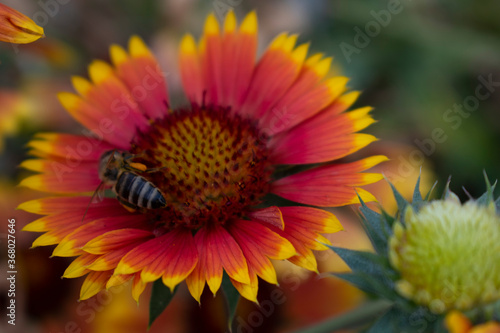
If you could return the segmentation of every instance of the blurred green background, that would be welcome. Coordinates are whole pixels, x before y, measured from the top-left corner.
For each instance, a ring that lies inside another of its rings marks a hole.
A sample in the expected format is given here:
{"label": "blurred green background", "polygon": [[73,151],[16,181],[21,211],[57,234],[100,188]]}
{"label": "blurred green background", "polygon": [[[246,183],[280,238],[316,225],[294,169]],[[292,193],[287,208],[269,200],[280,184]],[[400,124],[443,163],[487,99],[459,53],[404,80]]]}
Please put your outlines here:
{"label": "blurred green background", "polygon": [[[380,137],[381,149],[377,144],[370,150],[389,154],[393,161],[392,176],[404,181],[405,177],[419,169],[425,157],[424,167],[433,172],[441,188],[452,175],[452,189],[466,199],[462,186],[475,197],[484,192],[483,169],[493,181],[500,177],[500,157],[497,146],[500,141],[500,2],[492,0],[474,1],[457,0],[415,1],[408,0],[370,1],[232,0],[188,1],[172,0],[141,1],[123,0],[102,1],[94,0],[11,0],[2,2],[30,16],[45,29],[46,38],[29,45],[0,44],[0,121],[1,139],[3,146],[0,157],[1,187],[3,203],[2,213],[5,217],[20,213],[13,210],[19,203],[34,196],[14,187],[27,172],[16,167],[26,156],[26,144],[34,133],[41,131],[58,131],[76,133],[80,127],[66,113],[58,103],[56,93],[62,90],[71,91],[70,75],[86,75],[87,65],[95,58],[108,59],[108,47],[113,43],[125,45],[130,35],[137,34],[145,39],[158,57],[161,66],[169,73],[168,80],[174,105],[184,101],[176,67],[177,45],[183,34],[189,32],[200,36],[206,15],[213,10],[220,19],[232,7],[240,20],[248,11],[256,9],[259,19],[259,44],[261,53],[274,36],[283,31],[300,33],[299,42],[311,41],[311,50],[334,56],[336,72],[351,78],[350,87],[363,92],[355,106],[371,105],[375,107],[373,115],[379,122],[365,131]],[[49,309],[32,311],[26,317],[41,319]],[[392,144],[409,146],[396,152],[384,152]],[[40,294],[40,286],[31,288],[27,293]],[[66,283],[61,290],[70,289],[70,282],[61,282],[58,278],[56,283]],[[51,252],[43,250],[41,257],[46,261]],[[59,277],[65,264],[57,265]],[[21,245],[28,248],[30,239]],[[53,307],[60,311],[60,304]]]}

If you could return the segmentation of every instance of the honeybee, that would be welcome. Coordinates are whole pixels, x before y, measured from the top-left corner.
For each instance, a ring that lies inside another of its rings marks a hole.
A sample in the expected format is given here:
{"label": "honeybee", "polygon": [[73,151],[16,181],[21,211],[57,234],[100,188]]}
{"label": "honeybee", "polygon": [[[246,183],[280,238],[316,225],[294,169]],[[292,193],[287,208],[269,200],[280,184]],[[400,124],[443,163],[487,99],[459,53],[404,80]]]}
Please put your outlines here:
{"label": "honeybee", "polygon": [[140,172],[152,172],[158,169],[149,169],[143,164],[128,161],[135,156],[126,151],[110,150],[102,154],[99,164],[99,176],[101,183],[92,196],[91,203],[96,194],[103,185],[111,186],[112,191],[116,194],[116,198],[124,207],[130,211],[134,211],[140,208],[145,209],[156,209],[166,207],[166,201],[162,192],[151,182],[137,173]]}
{"label": "honeybee", "polygon": [[148,209],[156,209],[166,207],[166,201],[164,196],[160,190],[152,183],[145,178],[137,174],[137,172],[150,172],[156,169],[148,169],[144,164],[128,162],[133,155],[124,151],[112,150],[104,153],[101,157],[99,167],[99,176],[102,182],[106,185],[112,186],[112,190],[116,195],[121,204],[134,210],[138,207]]}

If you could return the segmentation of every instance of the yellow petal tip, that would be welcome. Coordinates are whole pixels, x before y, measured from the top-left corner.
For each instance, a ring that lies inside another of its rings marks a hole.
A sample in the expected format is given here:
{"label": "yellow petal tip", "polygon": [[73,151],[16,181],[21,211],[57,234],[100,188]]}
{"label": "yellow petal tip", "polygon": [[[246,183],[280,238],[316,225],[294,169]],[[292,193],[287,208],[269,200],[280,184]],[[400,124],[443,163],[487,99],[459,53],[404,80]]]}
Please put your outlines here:
{"label": "yellow petal tip", "polygon": [[37,189],[41,189],[43,186],[41,175],[36,175],[25,178],[19,184],[20,187],[24,187],[37,190]]}
{"label": "yellow petal tip", "polygon": [[16,209],[21,210],[32,213],[36,213],[40,212],[42,206],[39,200],[32,200],[20,204]]}
{"label": "yellow petal tip", "polygon": [[299,64],[301,64],[305,61],[308,51],[309,47],[309,43],[304,43],[306,44],[302,44],[295,49],[291,54],[293,61]]}
{"label": "yellow petal tip", "polygon": [[376,156],[372,156],[365,159],[364,160],[365,169],[368,169],[383,162],[388,161],[389,159],[387,156],[383,155],[374,155]]}
{"label": "yellow petal tip", "polygon": [[237,22],[236,17],[233,10],[231,8],[226,15],[224,22],[224,30],[226,33],[230,33],[235,31],[236,30]]}
{"label": "yellow petal tip", "polygon": [[80,98],[76,95],[72,93],[66,92],[61,92],[57,94],[58,99],[65,109],[70,110],[74,109],[78,104],[80,100]]}
{"label": "yellow petal tip", "polygon": [[53,251],[52,256],[65,257],[69,257],[79,255],[77,254],[83,251],[74,248],[75,241],[73,240],[71,241],[60,242]]}
{"label": "yellow petal tip", "polygon": [[107,79],[111,76],[113,75],[113,70],[111,66],[107,63],[101,60],[94,60],[89,66],[88,71],[89,69],[89,75],[92,81],[97,84]]}
{"label": "yellow petal tip", "polygon": [[250,34],[256,34],[258,30],[258,23],[256,11],[254,11],[256,10],[252,11],[245,17],[240,26],[240,31],[241,33]]}
{"label": "yellow petal tip", "polygon": [[349,78],[341,76],[337,77],[334,77],[325,81],[325,83],[329,90],[331,95],[336,97],[343,93],[346,89],[346,86],[349,80]]}
{"label": "yellow petal tip", "polygon": [[114,44],[110,46],[110,56],[112,63],[116,66],[117,66],[127,61],[129,57],[125,49],[118,45]]}
{"label": "yellow petal tip", "polygon": [[181,54],[190,55],[194,55],[197,53],[197,49],[196,42],[194,38],[191,34],[185,34],[182,39],[180,45],[180,52]]}
{"label": "yellow petal tip", "polygon": [[73,86],[78,93],[82,96],[85,96],[92,87],[92,84],[86,79],[82,77],[78,76],[72,76],[71,79]]}
{"label": "yellow petal tip", "polygon": [[[355,188],[356,191],[359,196],[363,202],[377,202],[377,200],[372,194],[365,190],[361,188]],[[360,203],[358,196],[355,196],[353,199],[349,204],[355,204]]]}
{"label": "yellow petal tip", "polygon": [[288,37],[287,33],[284,32],[275,37],[273,41],[271,43],[269,47],[271,49],[278,49],[282,47],[282,46],[288,38]]}
{"label": "yellow petal tip", "polygon": [[29,159],[24,161],[18,166],[20,167],[29,170],[39,172],[43,171],[44,165],[43,160],[39,159]]}
{"label": "yellow petal tip", "polygon": [[331,64],[333,59],[332,57],[328,57],[319,61],[319,62],[312,66],[312,68],[314,71],[318,76],[319,77],[323,77],[328,74],[329,70],[330,72]]}
{"label": "yellow petal tip", "polygon": [[129,43],[129,50],[130,54],[132,57],[151,56],[151,53],[149,49],[143,40],[143,39],[136,35],[135,35],[130,38]]}
{"label": "yellow petal tip", "polygon": [[205,23],[204,30],[204,34],[207,35],[218,35],[219,33],[219,24],[214,14],[215,13],[210,13],[207,17]]}
{"label": "yellow petal tip", "polygon": [[46,246],[53,245],[58,243],[60,239],[54,236],[49,233],[45,233],[37,238],[32,244],[32,247]]}

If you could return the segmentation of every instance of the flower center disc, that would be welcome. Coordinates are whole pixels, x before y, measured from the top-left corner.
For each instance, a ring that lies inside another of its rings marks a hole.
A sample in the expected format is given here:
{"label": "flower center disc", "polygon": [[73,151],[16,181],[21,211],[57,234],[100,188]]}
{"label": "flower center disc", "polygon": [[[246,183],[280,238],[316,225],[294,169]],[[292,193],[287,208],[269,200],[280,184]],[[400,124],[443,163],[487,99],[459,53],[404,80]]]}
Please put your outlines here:
{"label": "flower center disc", "polygon": [[230,113],[230,109],[218,107],[202,107],[194,105],[191,110],[179,110],[152,124],[149,131],[139,134],[131,151],[138,156],[134,160],[142,163],[154,171],[142,174],[164,193],[167,205],[164,209],[149,212],[155,220],[170,226],[182,224],[194,229],[212,223],[223,224],[234,218],[242,218],[246,208],[260,203],[260,198],[268,192],[272,167],[268,159],[268,154],[266,146],[267,138],[258,131],[251,121]]}

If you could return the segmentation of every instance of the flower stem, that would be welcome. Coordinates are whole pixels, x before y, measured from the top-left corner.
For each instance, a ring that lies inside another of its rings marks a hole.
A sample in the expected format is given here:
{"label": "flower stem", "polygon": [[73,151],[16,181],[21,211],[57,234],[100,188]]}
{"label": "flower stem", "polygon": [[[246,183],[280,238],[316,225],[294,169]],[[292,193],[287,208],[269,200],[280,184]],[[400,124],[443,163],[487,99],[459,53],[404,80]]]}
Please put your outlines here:
{"label": "flower stem", "polygon": [[293,333],[326,333],[333,332],[336,330],[355,327],[369,322],[377,318],[390,308],[393,304],[392,302],[385,300],[377,300],[368,303],[354,310],[333,318],[328,319],[324,321],[296,331]]}

